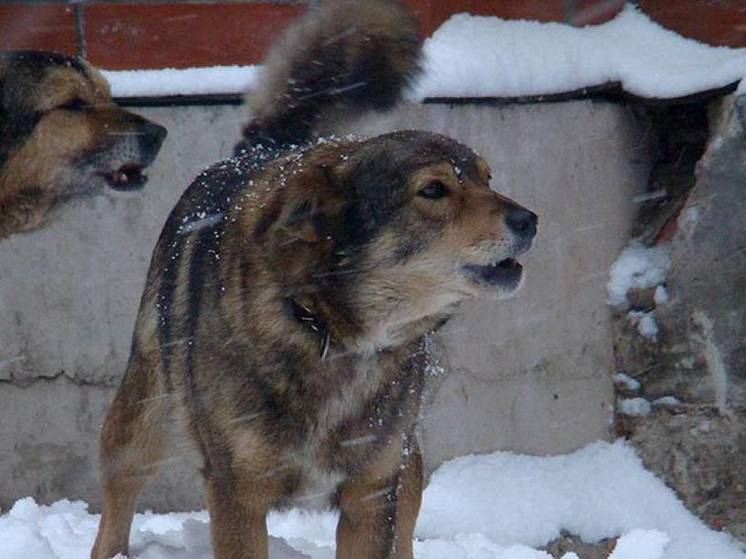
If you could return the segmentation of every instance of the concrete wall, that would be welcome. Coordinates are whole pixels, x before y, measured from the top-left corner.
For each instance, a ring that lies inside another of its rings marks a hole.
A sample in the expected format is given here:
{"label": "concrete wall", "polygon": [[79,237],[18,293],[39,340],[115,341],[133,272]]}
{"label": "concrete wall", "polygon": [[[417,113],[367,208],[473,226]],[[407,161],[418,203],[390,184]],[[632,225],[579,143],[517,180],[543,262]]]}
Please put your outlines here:
{"label": "concrete wall", "polygon": [[[630,198],[643,190],[650,163],[643,123],[617,105],[578,101],[560,104],[510,106],[466,105],[404,105],[393,113],[367,118],[353,127],[364,135],[399,128],[425,128],[444,132],[471,145],[492,164],[494,187],[540,213],[540,225],[535,247],[523,260],[529,275],[525,287],[511,302],[478,302],[464,306],[438,337],[447,374],[434,380],[422,427],[428,466],[462,453],[506,449],[537,454],[566,452],[607,435],[612,402],[610,375],[613,363],[604,288],[608,267],[625,243],[635,208]],[[11,237],[0,243],[0,507],[26,494],[47,502],[64,496],[98,502],[96,462],[97,433],[127,358],[131,332],[152,247],[168,211],[193,176],[206,165],[229,153],[245,115],[234,106],[143,108],[140,113],[169,127],[169,134],[145,192],[127,196],[110,194],[65,208],[55,223],[40,231]],[[162,509],[201,507],[200,485],[189,461],[179,456],[164,465],[164,474],[142,499],[142,506]]]}

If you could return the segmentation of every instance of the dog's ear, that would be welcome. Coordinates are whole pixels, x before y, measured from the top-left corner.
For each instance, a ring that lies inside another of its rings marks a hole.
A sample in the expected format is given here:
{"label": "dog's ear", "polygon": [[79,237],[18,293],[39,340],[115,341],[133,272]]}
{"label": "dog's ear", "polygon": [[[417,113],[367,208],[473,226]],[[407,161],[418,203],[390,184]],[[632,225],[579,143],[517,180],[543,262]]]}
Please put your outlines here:
{"label": "dog's ear", "polygon": [[335,175],[329,166],[323,164],[303,166],[303,171],[293,176],[293,180],[288,182],[283,207],[273,228],[272,235],[278,244],[287,244],[295,242],[328,244],[332,240],[340,222],[340,217],[347,205],[340,192]]}
{"label": "dog's ear", "polygon": [[289,205],[288,211],[284,217],[282,231],[291,237],[304,242],[318,242],[322,234],[323,222],[321,214],[324,208],[316,195],[304,196],[300,201],[295,201]]}

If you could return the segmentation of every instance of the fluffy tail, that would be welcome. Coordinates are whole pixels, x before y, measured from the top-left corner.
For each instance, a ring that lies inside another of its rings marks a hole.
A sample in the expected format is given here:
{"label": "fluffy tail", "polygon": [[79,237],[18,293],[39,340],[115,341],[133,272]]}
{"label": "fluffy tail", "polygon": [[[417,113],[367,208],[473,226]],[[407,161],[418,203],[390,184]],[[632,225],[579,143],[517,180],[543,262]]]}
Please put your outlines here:
{"label": "fluffy tail", "polygon": [[253,118],[243,129],[244,140],[237,145],[236,152],[258,145],[275,148],[304,144],[311,138],[314,126],[322,110],[331,105],[343,105],[359,110],[388,108],[397,102],[406,86],[419,72],[421,47],[414,18],[398,2],[391,0],[323,0],[317,10],[312,9],[290,28],[271,50],[266,58],[258,87],[246,98]]}

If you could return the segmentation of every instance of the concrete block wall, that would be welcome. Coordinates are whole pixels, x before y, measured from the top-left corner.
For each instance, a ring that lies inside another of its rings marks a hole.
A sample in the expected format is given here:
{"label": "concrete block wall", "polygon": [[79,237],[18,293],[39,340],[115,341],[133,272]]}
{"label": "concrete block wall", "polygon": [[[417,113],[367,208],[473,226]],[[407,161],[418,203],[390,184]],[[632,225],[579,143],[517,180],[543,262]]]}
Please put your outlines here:
{"label": "concrete block wall", "polygon": [[[523,260],[529,275],[525,287],[513,301],[468,303],[440,334],[437,341],[446,374],[434,379],[422,424],[428,467],[459,454],[503,449],[544,455],[569,451],[607,435],[612,403],[611,376],[613,361],[604,286],[609,265],[626,243],[635,208],[631,198],[644,190],[650,163],[645,123],[617,104],[576,101],[558,104],[497,106],[485,105],[406,104],[391,112],[335,129],[370,134],[401,128],[424,128],[444,132],[474,147],[492,164],[495,188],[539,212],[540,225],[535,247]],[[127,196],[111,193],[64,208],[55,223],[36,232],[13,236],[0,243],[0,507],[28,494],[46,503],[66,496],[98,503],[97,433],[126,362],[133,324],[152,248],[169,209],[199,170],[231,152],[245,115],[239,106],[215,106],[141,108],[142,115],[168,126],[170,132],[144,192]],[[144,495],[140,506],[164,511],[202,507],[200,483],[186,453],[164,463],[163,475]]]}

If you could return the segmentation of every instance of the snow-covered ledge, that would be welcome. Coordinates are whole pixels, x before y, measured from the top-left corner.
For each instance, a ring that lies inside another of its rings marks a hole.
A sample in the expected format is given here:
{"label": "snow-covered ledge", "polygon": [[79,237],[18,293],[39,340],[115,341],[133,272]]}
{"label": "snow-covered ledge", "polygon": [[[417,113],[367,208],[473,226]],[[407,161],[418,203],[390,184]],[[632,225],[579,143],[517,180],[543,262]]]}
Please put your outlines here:
{"label": "snow-covered ledge", "polygon": [[[746,74],[746,48],[713,47],[681,36],[660,26],[629,4],[616,18],[601,25],[578,28],[556,23],[543,23],[458,14],[450,18],[424,44],[424,71],[407,96],[416,101],[432,98],[504,98],[552,96],[615,85],[633,96],[652,99],[674,99],[712,90],[735,87]],[[239,95],[252,87],[258,77],[258,66],[223,66],[223,67],[105,72],[116,98],[221,95]]]}

